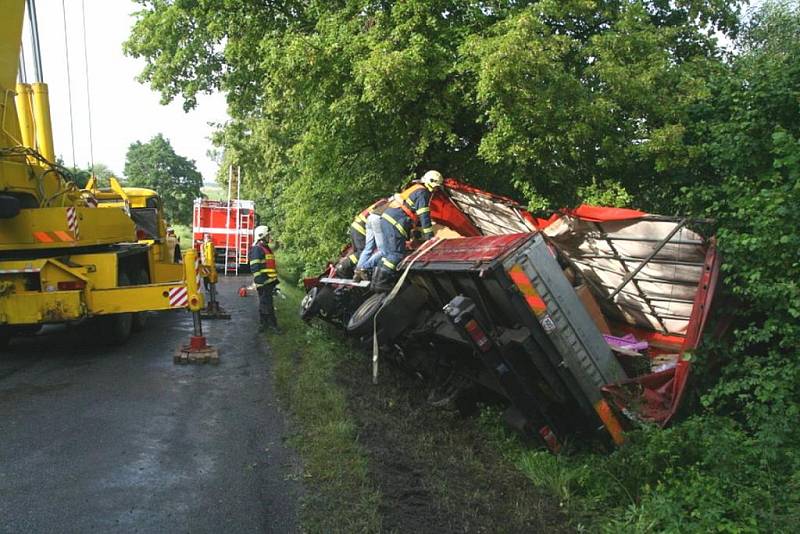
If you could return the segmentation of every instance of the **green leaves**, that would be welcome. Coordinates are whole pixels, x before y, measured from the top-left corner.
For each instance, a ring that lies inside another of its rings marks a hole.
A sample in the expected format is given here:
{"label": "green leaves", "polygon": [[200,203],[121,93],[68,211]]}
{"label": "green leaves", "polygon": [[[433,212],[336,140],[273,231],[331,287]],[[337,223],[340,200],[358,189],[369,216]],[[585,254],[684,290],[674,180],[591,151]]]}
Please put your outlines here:
{"label": "green leaves", "polygon": [[[644,4],[634,2],[602,9],[589,2],[542,2],[505,24],[509,29],[477,49],[481,60],[479,67],[481,95],[489,110],[489,120],[495,122],[480,148],[492,152],[494,158],[515,161],[540,192],[552,199],[552,207],[574,203],[577,188],[588,185],[592,178],[620,180],[626,189],[638,193],[637,204],[653,210],[660,203],[655,193],[672,184],[649,180],[668,168],[674,168],[677,159],[685,159],[682,135],[688,106],[702,95],[704,71],[697,66],[713,64],[715,57],[700,46],[684,50],[678,43],[704,42],[701,28],[688,23],[660,24]],[[497,54],[512,54],[493,61]]]}

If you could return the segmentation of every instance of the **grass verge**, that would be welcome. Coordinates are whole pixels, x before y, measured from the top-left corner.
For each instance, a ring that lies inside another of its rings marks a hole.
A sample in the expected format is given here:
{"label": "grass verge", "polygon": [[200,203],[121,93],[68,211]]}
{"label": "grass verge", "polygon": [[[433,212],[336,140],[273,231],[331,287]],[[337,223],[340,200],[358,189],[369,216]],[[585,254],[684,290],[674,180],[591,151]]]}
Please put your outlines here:
{"label": "grass verge", "polygon": [[304,461],[304,475],[309,482],[307,495],[301,511],[301,522],[305,532],[380,532],[379,492],[369,479],[367,458],[358,443],[355,423],[348,414],[345,394],[336,383],[334,373],[337,362],[350,355],[344,353],[341,344],[332,337],[324,325],[308,326],[300,320],[298,312],[302,291],[283,282],[282,289],[287,299],[276,299],[278,316],[284,333],[278,336],[270,336],[269,341],[274,357],[276,382],[281,399],[291,412],[296,433],[291,440],[291,445],[298,450]]}
{"label": "grass verge", "polygon": [[578,452],[556,456],[545,451],[526,448],[503,426],[498,412],[486,408],[481,415],[481,425],[485,434],[498,450],[537,486],[544,488],[557,497],[577,531],[646,533],[655,532],[795,532],[800,516],[800,495],[797,491],[798,471],[791,467],[794,458],[783,458],[779,451],[766,447],[758,437],[749,436],[738,424],[727,418],[706,414],[696,415],[670,428],[646,427],[628,434],[628,442],[610,454]]}

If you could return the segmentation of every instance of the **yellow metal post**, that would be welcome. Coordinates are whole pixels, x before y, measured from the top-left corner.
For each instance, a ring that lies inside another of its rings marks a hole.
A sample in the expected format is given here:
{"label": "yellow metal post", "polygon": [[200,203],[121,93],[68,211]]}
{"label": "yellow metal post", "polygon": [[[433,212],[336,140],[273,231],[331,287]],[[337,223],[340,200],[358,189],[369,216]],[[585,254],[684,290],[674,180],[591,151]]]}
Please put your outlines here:
{"label": "yellow metal post", "polygon": [[32,89],[30,84],[20,83],[16,85],[16,104],[22,140],[23,145],[28,148],[36,149],[35,124],[32,109]]}
{"label": "yellow metal post", "polygon": [[203,244],[203,264],[206,268],[208,281],[212,284],[216,284],[218,280],[218,276],[215,265],[215,252],[213,243],[209,241],[205,241]]}
{"label": "yellow metal post", "polygon": [[49,101],[47,84],[43,83],[31,83],[33,98],[33,115],[35,123],[35,130],[38,152],[49,161],[54,163],[55,159]]}
{"label": "yellow metal post", "polygon": [[189,309],[193,312],[198,312],[203,308],[204,304],[203,296],[199,291],[199,265],[197,253],[194,249],[189,249],[184,252],[183,257],[185,280],[188,292]]}

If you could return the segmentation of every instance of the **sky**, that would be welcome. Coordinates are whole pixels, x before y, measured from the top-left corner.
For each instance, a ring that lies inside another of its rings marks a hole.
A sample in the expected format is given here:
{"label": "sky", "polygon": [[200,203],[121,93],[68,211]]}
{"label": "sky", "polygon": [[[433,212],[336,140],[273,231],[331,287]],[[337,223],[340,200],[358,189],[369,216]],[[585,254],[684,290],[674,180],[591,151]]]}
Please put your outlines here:
{"label": "sky", "polygon": [[[89,75],[94,161],[108,166],[120,176],[123,172],[127,148],[135,141],[147,141],[160,132],[169,139],[178,154],[194,160],[206,183],[213,183],[218,165],[206,155],[212,147],[209,138],[214,128],[207,123],[221,123],[227,120],[225,99],[222,94],[200,95],[196,110],[185,113],[179,100],[163,106],[159,103],[160,95],[135,80],[143,65],[143,61],[127,57],[122,53],[122,42],[126,40],[134,19],[129,15],[138,7],[130,0],[85,0]],[[69,115],[69,105],[62,0],[36,0],[44,80],[49,86],[55,150],[68,166],[73,163]],[[80,0],[64,0],[66,14],[76,162],[79,167],[88,167],[90,154],[88,110]],[[23,35],[28,81],[32,81],[30,34],[25,28]]]}

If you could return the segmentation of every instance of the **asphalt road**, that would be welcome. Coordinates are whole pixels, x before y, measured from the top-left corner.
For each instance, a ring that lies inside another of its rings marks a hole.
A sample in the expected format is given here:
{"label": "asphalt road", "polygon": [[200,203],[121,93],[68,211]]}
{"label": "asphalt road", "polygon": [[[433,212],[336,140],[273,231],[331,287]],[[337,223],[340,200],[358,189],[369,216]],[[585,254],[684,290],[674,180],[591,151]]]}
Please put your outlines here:
{"label": "asphalt road", "polygon": [[288,428],[274,396],[268,351],[255,333],[257,299],[238,297],[235,290],[248,279],[223,279],[220,284],[221,303],[234,315],[231,321],[204,322],[209,342],[220,347],[221,365],[174,365],[172,358],[176,347],[191,335],[191,316],[186,312],[151,314],[146,330],[135,335],[124,347],[109,347],[92,341],[92,329],[73,331],[51,328],[34,337],[15,340],[7,352],[0,354],[0,532],[296,532],[297,500],[301,494],[300,469],[296,456],[283,443]]}

